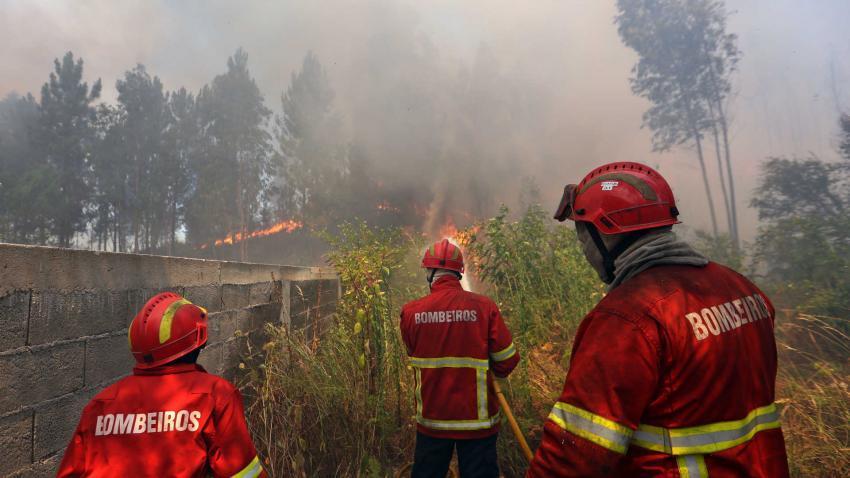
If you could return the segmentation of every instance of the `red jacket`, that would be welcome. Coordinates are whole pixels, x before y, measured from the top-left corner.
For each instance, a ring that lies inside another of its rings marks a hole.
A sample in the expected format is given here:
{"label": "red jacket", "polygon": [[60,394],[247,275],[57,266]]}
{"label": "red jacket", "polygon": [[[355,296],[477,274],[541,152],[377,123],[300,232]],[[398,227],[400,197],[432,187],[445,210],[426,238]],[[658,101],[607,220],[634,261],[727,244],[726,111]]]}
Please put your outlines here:
{"label": "red jacket", "polygon": [[762,292],[747,279],[723,266],[711,262],[706,267],[658,266],[642,273],[610,292],[584,319],[577,333],[563,393],[545,423],[543,439],[529,470],[528,477],[660,476],[669,477],[758,477],[781,478],[789,476],[783,437],[774,400],[777,359],[773,332],[774,308]]}
{"label": "red jacket", "polygon": [[401,312],[401,332],[416,373],[417,428],[421,433],[438,438],[471,439],[489,436],[497,432],[500,419],[499,406],[493,390],[489,369],[499,377],[507,377],[519,362],[519,355],[495,303],[487,297],[464,291],[458,279],[446,276],[434,281],[429,295],[405,305]]}
{"label": "red jacket", "polygon": [[210,473],[216,477],[266,477],[248,432],[240,392],[225,379],[206,373],[202,367],[194,364],[177,364],[146,370],[134,369],[134,374],[110,386],[93,398],[83,411],[81,419],[60,466],[58,477],[203,477]]}

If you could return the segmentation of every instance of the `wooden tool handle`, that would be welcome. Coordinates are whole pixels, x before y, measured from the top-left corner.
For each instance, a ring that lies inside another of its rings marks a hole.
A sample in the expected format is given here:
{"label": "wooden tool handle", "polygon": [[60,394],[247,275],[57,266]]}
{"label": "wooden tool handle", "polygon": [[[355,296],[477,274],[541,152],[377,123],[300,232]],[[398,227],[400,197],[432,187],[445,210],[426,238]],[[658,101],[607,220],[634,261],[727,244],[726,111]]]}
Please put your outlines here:
{"label": "wooden tool handle", "polygon": [[496,394],[501,407],[507,418],[512,431],[520,445],[523,454],[529,463],[533,460],[533,454],[514,416],[498,382],[494,378],[492,382]]}

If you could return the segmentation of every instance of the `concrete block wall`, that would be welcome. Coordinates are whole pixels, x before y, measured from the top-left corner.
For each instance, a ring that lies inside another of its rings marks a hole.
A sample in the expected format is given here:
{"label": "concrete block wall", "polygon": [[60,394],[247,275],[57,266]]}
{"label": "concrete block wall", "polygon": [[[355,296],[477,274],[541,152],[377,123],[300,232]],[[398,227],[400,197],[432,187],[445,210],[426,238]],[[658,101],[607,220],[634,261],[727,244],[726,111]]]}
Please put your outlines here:
{"label": "concrete block wall", "polygon": [[5,452],[0,464],[0,476],[29,477],[54,476],[62,454],[88,400],[105,386],[130,373],[133,363],[127,344],[127,328],[138,309],[155,293],[172,290],[209,309],[209,341],[199,360],[209,372],[231,376],[247,351],[262,348],[264,323],[285,323],[297,328],[319,326],[333,313],[339,294],[339,284],[331,269],[224,262],[155,256],[93,252],[41,247],[0,244],[0,433],[0,448]]}

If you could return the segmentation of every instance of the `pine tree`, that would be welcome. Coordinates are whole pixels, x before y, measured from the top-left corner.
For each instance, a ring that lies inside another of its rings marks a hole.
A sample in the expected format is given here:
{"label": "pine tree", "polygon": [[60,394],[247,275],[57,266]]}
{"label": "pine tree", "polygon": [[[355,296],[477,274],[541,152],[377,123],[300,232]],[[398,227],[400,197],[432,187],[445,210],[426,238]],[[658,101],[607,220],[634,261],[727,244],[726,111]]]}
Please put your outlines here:
{"label": "pine tree", "polygon": [[199,149],[200,133],[194,96],[183,87],[170,95],[168,104],[169,122],[167,137],[167,154],[163,169],[164,181],[167,187],[166,194],[168,227],[167,250],[169,254],[173,253],[176,242],[177,232],[184,222],[185,207],[190,191],[190,162]]}
{"label": "pine tree", "polygon": [[[197,106],[203,140],[197,156],[192,163],[195,185],[187,211],[187,222],[190,240],[201,243],[232,233],[246,234],[258,222],[263,197],[266,192],[271,165],[270,161],[271,147],[267,125],[271,112],[264,104],[264,99],[247,67],[248,55],[240,48],[227,62],[228,71],[214,78],[211,84],[204,87],[198,95]],[[246,259],[246,240],[240,243],[240,259]]]}
{"label": "pine tree", "polygon": [[57,244],[63,247],[70,247],[76,233],[84,231],[87,223],[85,207],[89,199],[89,156],[94,136],[93,125],[95,118],[95,109],[91,104],[100,96],[101,84],[99,79],[90,87],[82,81],[83,69],[83,59],[75,60],[72,53],[68,51],[61,61],[54,60],[54,70],[41,90],[40,113],[40,125],[37,143],[47,161],[46,177],[52,176],[55,180],[55,186],[49,190],[52,197],[49,201],[48,224]]}
{"label": "pine tree", "polygon": [[842,114],[839,121],[840,130],[840,141],[839,152],[844,159],[850,161],[850,115]]}
{"label": "pine tree", "polygon": [[[717,221],[709,178],[704,156],[704,136],[708,131],[714,135],[717,160],[730,234],[737,244],[737,221],[725,102],[731,90],[729,75],[735,70],[739,55],[736,45],[736,37],[726,33],[726,14],[721,2],[714,0],[618,0],[619,13],[616,18],[619,33],[624,43],[638,53],[639,59],[632,71],[631,83],[633,92],[649,100],[653,104],[644,114],[642,124],[653,131],[653,150],[662,152],[684,144],[692,144],[696,151],[708,203],[714,235],[718,234]],[[721,157],[721,137],[726,166],[725,177]]]}
{"label": "pine tree", "polygon": [[143,65],[138,65],[116,82],[119,103],[124,111],[124,120],[121,126],[124,145],[124,158],[118,159],[127,163],[125,214],[131,217],[131,233],[133,237],[135,251],[156,249],[166,229],[166,217],[169,159],[165,137],[169,122],[167,96],[158,77],[151,77]]}
{"label": "pine tree", "polygon": [[98,108],[97,118],[94,127],[96,140],[91,159],[93,173],[92,224],[93,239],[98,250],[126,251],[127,227],[129,216],[125,214],[129,191],[127,187],[130,166],[126,152],[123,125],[125,121],[125,110],[119,106],[101,104]]}
{"label": "pine tree", "polygon": [[281,98],[283,116],[278,119],[278,142],[282,154],[280,163],[280,198],[278,206],[278,217],[285,218],[295,212],[316,214],[325,209],[346,170],[346,149],[342,138],[341,123],[333,108],[334,94],[325,71],[314,54],[310,51],[304,58],[301,70],[293,74],[290,86]]}
{"label": "pine tree", "polygon": [[55,178],[45,159],[34,146],[35,142],[34,135],[38,133],[40,111],[38,104],[32,95],[21,97],[13,93],[0,101],[0,223],[0,239],[7,242],[46,244],[50,232],[47,227],[53,196],[48,193],[55,187]]}

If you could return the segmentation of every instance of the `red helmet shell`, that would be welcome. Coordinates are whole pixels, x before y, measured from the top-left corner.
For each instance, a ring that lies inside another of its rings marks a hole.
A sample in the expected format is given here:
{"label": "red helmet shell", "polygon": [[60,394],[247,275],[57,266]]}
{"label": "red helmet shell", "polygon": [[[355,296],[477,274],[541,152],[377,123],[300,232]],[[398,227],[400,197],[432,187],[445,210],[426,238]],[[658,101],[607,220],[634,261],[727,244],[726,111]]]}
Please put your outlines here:
{"label": "red helmet shell", "polygon": [[604,165],[591,171],[579,184],[567,186],[556,218],[560,220],[568,219],[592,223],[604,234],[616,234],[677,224],[678,211],[671,188],[667,182],[658,172],[646,165],[634,162],[617,162]]}
{"label": "red helmet shell", "polygon": [[130,349],[136,360],[138,368],[153,368],[180,358],[205,344],[207,340],[208,320],[206,310],[193,304],[176,293],[164,292],[156,295],[150,299],[132,321],[128,333]]}
{"label": "red helmet shell", "polygon": [[464,273],[464,265],[463,256],[460,248],[453,244],[446,238],[431,245],[425,252],[422,262],[422,268],[445,269],[455,271],[459,273]]}

